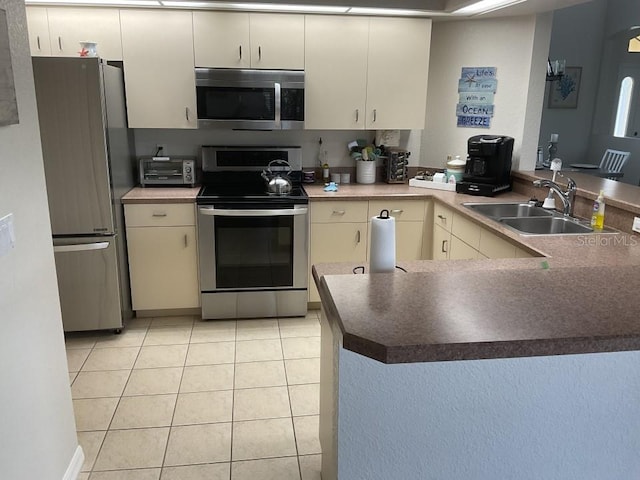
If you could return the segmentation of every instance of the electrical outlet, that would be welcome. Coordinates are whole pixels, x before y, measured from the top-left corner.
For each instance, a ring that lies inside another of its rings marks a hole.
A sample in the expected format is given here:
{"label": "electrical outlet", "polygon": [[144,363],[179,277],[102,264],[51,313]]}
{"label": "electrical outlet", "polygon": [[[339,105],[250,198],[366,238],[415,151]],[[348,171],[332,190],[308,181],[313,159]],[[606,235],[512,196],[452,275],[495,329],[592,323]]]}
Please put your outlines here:
{"label": "electrical outlet", "polygon": [[632,230],[636,232],[640,233],[640,217],[634,217],[633,225],[632,226]]}
{"label": "electrical outlet", "polygon": [[166,144],[156,144],[156,149],[155,156],[165,156],[168,154],[166,146]]}

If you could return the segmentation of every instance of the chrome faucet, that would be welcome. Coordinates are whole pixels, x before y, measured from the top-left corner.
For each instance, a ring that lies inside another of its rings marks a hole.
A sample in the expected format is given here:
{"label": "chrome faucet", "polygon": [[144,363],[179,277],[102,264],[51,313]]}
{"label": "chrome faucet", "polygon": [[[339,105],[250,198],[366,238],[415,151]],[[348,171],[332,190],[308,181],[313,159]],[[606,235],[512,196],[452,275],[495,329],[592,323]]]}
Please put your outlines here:
{"label": "chrome faucet", "polygon": [[554,191],[560,198],[563,204],[563,212],[564,216],[573,216],[574,204],[574,200],[577,186],[574,180],[568,177],[564,176],[561,172],[557,172],[559,176],[567,179],[567,190],[563,191],[561,186],[551,180],[543,179],[533,181],[533,185],[537,187],[547,187]]}

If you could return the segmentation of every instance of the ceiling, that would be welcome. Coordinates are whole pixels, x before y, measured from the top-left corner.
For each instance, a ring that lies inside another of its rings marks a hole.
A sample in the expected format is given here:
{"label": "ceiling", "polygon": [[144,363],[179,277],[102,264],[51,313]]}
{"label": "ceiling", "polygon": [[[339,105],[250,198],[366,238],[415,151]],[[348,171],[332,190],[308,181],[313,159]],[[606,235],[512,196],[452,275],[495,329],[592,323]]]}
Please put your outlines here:
{"label": "ceiling", "polygon": [[[462,8],[477,4],[480,0],[238,0],[242,2],[207,0],[102,0],[26,0],[26,4],[39,5],[83,5],[87,6],[108,5],[122,7],[129,6],[133,7],[211,9],[261,11],[267,9],[274,11],[297,11],[294,7],[307,6],[344,7],[344,11],[335,11],[329,13],[350,13],[380,15],[430,16],[435,20],[453,19],[481,15],[485,17],[524,15],[554,10],[588,2],[592,0],[483,0],[483,2],[493,1],[501,4],[496,7],[486,7],[482,10],[455,12]],[[362,9],[385,9],[380,11],[363,11]],[[350,6],[354,11],[346,11]]]}

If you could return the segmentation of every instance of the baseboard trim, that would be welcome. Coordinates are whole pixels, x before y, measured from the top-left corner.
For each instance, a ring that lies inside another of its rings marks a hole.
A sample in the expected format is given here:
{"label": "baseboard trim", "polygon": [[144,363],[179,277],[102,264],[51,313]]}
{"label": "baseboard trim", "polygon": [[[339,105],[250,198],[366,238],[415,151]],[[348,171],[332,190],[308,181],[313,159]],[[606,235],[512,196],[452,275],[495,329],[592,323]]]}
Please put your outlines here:
{"label": "baseboard trim", "polygon": [[179,316],[188,315],[201,316],[201,308],[197,307],[197,308],[170,309],[150,310],[139,310],[135,311],[135,317],[138,318],[156,317],[167,316]]}
{"label": "baseboard trim", "polygon": [[63,477],[62,480],[76,480],[81,472],[81,469],[85,459],[82,447],[78,445]]}

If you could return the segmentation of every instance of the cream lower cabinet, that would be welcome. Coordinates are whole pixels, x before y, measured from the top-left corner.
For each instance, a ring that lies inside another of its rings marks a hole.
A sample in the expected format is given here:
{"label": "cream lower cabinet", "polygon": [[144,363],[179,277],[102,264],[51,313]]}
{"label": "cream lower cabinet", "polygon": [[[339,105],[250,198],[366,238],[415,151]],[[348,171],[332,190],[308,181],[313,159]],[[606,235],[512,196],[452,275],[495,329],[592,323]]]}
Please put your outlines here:
{"label": "cream lower cabinet", "polygon": [[125,85],[127,96],[127,111],[130,128],[197,128],[195,76],[193,46],[192,12],[186,11],[127,10],[120,10]]}
{"label": "cream lower cabinet", "polygon": [[[379,215],[382,210],[387,209],[395,220],[396,238],[396,260],[400,261],[405,260],[419,260],[423,258],[423,248],[425,210],[426,200],[393,200],[373,200],[369,202],[369,218]],[[367,258],[370,258],[370,244],[368,241]]]}
{"label": "cream lower cabinet", "polygon": [[195,208],[193,204],[147,204],[143,205],[125,205],[125,215],[132,300],[133,310],[150,310],[196,308],[200,306],[195,217]]}
{"label": "cream lower cabinet", "polygon": [[461,214],[438,202],[434,204],[434,218],[433,237],[432,260],[450,260],[496,258],[521,258],[534,256],[526,250],[495,234]]}
{"label": "cream lower cabinet", "polygon": [[310,236],[309,302],[320,302],[319,295],[311,271],[311,266],[318,263],[345,262],[352,262],[364,265],[367,257],[368,214],[368,201],[333,201],[329,202],[310,202],[311,215]]}

